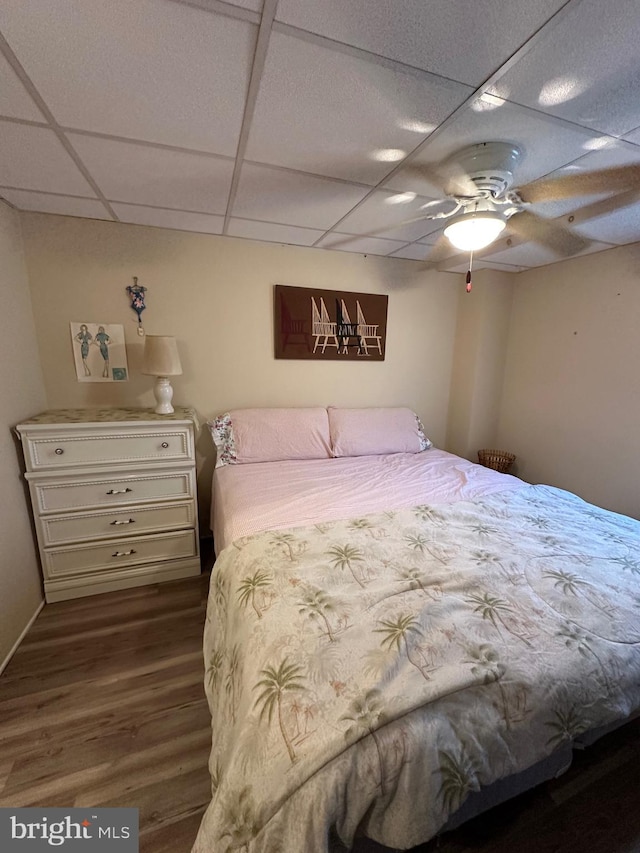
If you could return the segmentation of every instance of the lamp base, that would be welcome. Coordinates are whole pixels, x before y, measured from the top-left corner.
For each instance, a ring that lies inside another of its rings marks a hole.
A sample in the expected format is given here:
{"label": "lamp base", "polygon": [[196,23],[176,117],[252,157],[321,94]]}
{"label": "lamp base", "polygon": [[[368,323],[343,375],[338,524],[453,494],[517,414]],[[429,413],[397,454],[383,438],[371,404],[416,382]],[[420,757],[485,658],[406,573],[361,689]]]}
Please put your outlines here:
{"label": "lamp base", "polygon": [[154,411],[158,414],[170,414],[175,411],[171,403],[173,395],[173,389],[168,377],[157,377],[154,387],[154,394],[157,404]]}

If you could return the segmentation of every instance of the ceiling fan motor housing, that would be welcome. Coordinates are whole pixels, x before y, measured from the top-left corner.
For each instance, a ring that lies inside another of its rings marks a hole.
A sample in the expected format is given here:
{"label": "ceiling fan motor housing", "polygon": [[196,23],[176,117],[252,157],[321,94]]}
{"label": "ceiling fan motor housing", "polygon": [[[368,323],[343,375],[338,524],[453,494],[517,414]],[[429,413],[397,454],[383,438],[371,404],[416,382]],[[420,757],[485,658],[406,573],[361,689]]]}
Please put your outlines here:
{"label": "ceiling fan motor housing", "polygon": [[499,197],[505,194],[514,183],[514,171],[521,157],[521,150],[511,143],[497,142],[487,142],[473,145],[461,151],[453,158],[478,188],[479,191],[487,192],[493,197]]}

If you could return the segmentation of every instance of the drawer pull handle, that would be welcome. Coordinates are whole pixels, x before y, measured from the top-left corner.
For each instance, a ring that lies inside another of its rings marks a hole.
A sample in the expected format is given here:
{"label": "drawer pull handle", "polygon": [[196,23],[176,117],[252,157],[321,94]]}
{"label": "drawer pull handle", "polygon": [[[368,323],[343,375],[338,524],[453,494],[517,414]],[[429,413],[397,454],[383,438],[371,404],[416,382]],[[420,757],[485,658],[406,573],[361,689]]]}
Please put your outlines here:
{"label": "drawer pull handle", "polygon": [[167,449],[169,447],[169,443],[167,442],[162,442],[161,446],[163,449]]}
{"label": "drawer pull handle", "polygon": [[126,488],[122,490],[118,490],[112,489],[106,492],[107,495],[123,494],[128,493],[133,491],[128,487],[126,487]]}
{"label": "drawer pull handle", "polygon": [[135,519],[130,518],[127,520],[115,520],[110,523],[112,525],[127,525],[133,523],[135,523]]}
{"label": "drawer pull handle", "polygon": [[64,452],[65,451],[61,448],[56,448],[54,452],[55,452],[56,455],[62,455]]}
{"label": "drawer pull handle", "polygon": [[112,557],[120,557],[132,555],[136,553],[135,549],[131,549],[131,550],[123,552],[116,551],[116,552],[112,554]]}

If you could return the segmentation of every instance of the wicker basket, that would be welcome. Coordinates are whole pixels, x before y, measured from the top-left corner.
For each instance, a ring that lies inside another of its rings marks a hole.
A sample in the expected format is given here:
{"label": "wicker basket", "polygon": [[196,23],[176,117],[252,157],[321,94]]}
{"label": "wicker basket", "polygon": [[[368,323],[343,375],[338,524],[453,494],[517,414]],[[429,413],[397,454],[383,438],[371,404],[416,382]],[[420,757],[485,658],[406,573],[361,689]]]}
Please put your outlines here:
{"label": "wicker basket", "polygon": [[498,471],[506,474],[517,457],[513,454],[505,451],[490,449],[483,449],[478,451],[478,458],[481,465]]}

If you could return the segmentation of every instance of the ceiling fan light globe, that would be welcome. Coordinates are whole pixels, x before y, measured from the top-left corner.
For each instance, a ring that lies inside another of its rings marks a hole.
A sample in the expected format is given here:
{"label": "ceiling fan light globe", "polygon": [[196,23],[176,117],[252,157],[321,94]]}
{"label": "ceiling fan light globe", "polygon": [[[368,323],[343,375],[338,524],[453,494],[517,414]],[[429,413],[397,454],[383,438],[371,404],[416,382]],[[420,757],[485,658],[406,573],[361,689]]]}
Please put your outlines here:
{"label": "ceiling fan light globe", "polygon": [[455,248],[464,251],[475,251],[483,248],[491,244],[505,228],[506,220],[498,214],[482,212],[484,213],[470,213],[464,214],[451,220],[444,230],[445,235]]}

